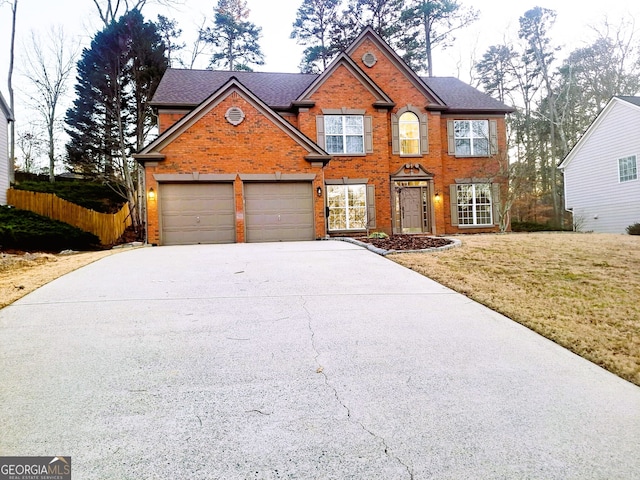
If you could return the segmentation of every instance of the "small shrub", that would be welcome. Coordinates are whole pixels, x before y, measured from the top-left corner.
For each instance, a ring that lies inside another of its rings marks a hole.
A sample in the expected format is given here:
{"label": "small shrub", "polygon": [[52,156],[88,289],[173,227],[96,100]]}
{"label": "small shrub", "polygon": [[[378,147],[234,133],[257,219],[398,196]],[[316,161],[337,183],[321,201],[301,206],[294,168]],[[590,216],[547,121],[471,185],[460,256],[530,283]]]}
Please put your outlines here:
{"label": "small shrub", "polygon": [[368,238],[383,239],[385,239],[389,238],[389,235],[383,232],[371,232],[373,233],[369,234]]}
{"label": "small shrub", "polygon": [[534,222],[527,222],[511,221],[511,230],[514,232],[531,232],[554,231],[569,231],[572,229],[563,228],[559,226],[555,226],[547,223],[543,224]]}
{"label": "small shrub", "polygon": [[640,235],[640,223],[635,223],[631,225],[630,225],[627,227],[626,228],[627,233],[630,235]]}
{"label": "small shrub", "polygon": [[79,250],[96,250],[100,244],[99,238],[93,234],[79,229],[71,225],[44,217],[28,211],[12,208],[5,206],[0,206],[0,247],[6,249],[15,249],[25,251],[59,252],[66,249]]}

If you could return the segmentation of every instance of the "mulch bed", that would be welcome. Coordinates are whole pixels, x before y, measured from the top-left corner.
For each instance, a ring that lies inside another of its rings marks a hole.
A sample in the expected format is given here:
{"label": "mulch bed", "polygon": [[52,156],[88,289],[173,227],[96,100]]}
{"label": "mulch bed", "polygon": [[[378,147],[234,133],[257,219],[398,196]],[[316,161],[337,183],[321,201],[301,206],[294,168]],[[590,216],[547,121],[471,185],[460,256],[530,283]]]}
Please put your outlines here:
{"label": "mulch bed", "polygon": [[385,250],[394,250],[398,251],[407,250],[420,250],[445,246],[454,242],[444,238],[435,237],[423,235],[414,235],[402,234],[400,235],[392,235],[384,239],[379,238],[357,237],[355,239],[362,242],[368,243]]}

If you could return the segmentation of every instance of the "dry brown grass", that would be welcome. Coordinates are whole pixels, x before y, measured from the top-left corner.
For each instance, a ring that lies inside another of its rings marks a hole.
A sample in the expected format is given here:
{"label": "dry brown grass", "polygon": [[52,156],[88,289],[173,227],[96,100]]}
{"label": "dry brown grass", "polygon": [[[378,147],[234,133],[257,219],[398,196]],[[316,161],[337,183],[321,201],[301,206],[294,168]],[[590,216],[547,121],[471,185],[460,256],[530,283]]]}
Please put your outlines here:
{"label": "dry brown grass", "polygon": [[537,233],[531,234],[476,235],[459,237],[463,243],[462,247],[437,253],[399,254],[389,255],[391,259],[439,282],[489,307],[526,326],[583,357],[640,386],[640,236],[603,234]]}
{"label": "dry brown grass", "polygon": [[31,292],[57,278],[117,251],[111,250],[65,255],[57,255],[40,253],[17,255],[0,254],[0,308],[7,306]]}

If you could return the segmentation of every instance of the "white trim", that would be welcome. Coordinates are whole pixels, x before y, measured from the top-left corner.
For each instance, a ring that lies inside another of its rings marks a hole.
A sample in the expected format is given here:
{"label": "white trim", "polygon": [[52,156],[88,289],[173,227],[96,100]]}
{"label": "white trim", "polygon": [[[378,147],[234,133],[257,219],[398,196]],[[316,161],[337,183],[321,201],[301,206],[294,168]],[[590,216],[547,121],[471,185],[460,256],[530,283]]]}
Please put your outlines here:
{"label": "white trim", "polygon": [[[495,222],[493,216],[493,192],[491,187],[491,183],[466,183],[462,184],[456,184],[456,201],[458,220],[458,228],[479,227],[491,227],[495,225]],[[472,186],[472,201],[470,205],[471,209],[473,223],[462,223],[459,210],[461,205],[458,196],[460,191],[459,186]],[[482,203],[480,204],[476,203],[476,185],[486,185],[489,190],[489,203],[487,204]],[[478,214],[477,210],[480,205],[481,207],[489,206],[489,223],[479,223],[477,218]]]}
{"label": "white trim", "polygon": [[626,106],[640,111],[640,107],[621,98],[616,97],[612,97],[578,141],[558,166],[559,170],[564,170],[577,155],[591,135],[606,118],[617,103],[620,103]]}
{"label": "white trim", "polygon": [[[325,187],[327,199],[327,228],[328,232],[355,231],[361,231],[366,230],[368,222],[367,213],[367,184],[326,184]],[[353,187],[362,187],[365,203],[363,208],[364,214],[364,225],[356,228],[350,228],[349,221],[349,210],[355,207],[349,206],[349,197],[348,190]],[[339,189],[342,191],[343,199],[345,203],[343,220],[345,224],[345,228],[331,228],[330,221],[332,211],[342,207],[338,207],[331,208],[329,201],[330,196],[329,189]]]}
{"label": "white trim", "polygon": [[[638,158],[636,154],[627,155],[621,156],[617,158],[618,174],[618,183],[620,184],[624,183],[625,184],[638,180]],[[633,157],[635,165],[635,178],[630,178],[626,180],[621,180],[620,160],[628,159]]]}

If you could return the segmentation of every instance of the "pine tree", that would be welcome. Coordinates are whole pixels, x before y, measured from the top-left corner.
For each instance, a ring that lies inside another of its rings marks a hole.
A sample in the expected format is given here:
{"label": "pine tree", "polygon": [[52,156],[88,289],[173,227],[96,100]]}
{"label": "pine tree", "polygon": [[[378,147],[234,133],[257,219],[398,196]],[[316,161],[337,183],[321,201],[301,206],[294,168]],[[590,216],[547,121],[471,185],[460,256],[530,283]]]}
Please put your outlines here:
{"label": "pine tree", "polygon": [[262,29],[248,20],[250,12],[244,0],[219,0],[215,12],[214,26],[201,30],[200,35],[203,40],[212,45],[214,52],[209,65],[214,68],[220,67],[231,71],[241,70],[252,71],[252,65],[264,65],[264,57],[259,44]]}
{"label": "pine tree", "polygon": [[84,49],[77,65],[77,84],[75,88],[77,96],[72,108],[67,111],[66,121],[70,138],[67,148],[67,163],[71,170],[94,176],[98,176],[111,184],[130,203],[135,225],[139,219],[136,208],[136,166],[131,157],[132,153],[143,145],[153,121],[148,103],[167,67],[167,60],[164,55],[165,47],[155,25],[145,21],[139,11],[133,10],[96,34],[89,48]]}
{"label": "pine tree", "polygon": [[433,76],[433,61],[432,54],[435,47],[447,48],[455,39],[453,33],[457,30],[467,26],[478,18],[478,12],[472,9],[465,8],[456,0],[408,0],[406,9],[402,12],[401,19],[405,26],[405,35],[402,41],[401,45],[406,53],[404,59],[415,71],[425,71],[429,76]]}
{"label": "pine tree", "polygon": [[336,41],[340,30],[339,13],[340,0],[303,0],[303,4],[299,7],[290,37],[297,40],[298,45],[306,46],[300,68],[303,73],[318,73],[324,70],[339,51],[342,42]]}
{"label": "pine tree", "polygon": [[350,22],[354,35],[358,35],[364,27],[369,26],[394,48],[399,35],[404,29],[400,17],[406,0],[350,0],[347,10],[343,13],[343,18],[353,18]]}

